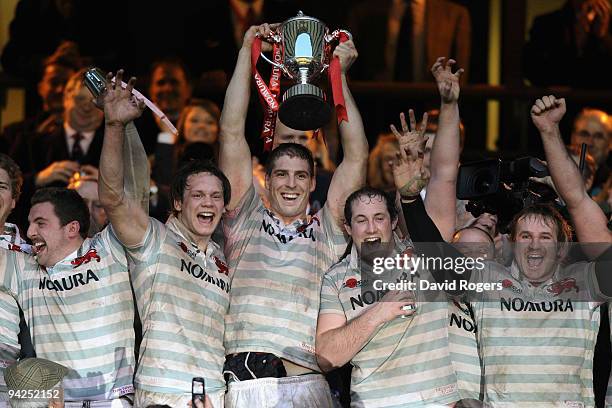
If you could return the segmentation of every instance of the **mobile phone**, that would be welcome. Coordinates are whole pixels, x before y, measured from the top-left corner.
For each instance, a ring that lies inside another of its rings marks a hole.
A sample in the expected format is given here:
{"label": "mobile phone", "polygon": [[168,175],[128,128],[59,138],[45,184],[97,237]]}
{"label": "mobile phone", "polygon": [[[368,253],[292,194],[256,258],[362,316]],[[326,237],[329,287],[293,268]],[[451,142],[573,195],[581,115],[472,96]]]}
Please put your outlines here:
{"label": "mobile phone", "polygon": [[205,380],[201,377],[194,377],[192,380],[192,408],[196,408],[195,402],[198,400],[204,403],[205,399]]}

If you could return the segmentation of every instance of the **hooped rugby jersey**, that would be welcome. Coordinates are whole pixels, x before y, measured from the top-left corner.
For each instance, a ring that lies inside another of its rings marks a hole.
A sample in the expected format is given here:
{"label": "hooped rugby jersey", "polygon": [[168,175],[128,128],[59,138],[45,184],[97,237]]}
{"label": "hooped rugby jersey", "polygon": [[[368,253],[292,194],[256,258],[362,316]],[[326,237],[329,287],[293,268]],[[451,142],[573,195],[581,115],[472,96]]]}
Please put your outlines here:
{"label": "hooped rugby jersey", "polygon": [[91,239],[86,239],[78,250],[50,268],[40,266],[34,257],[20,252],[0,249],[0,290],[9,294],[21,303],[32,337],[32,341],[38,357],[54,361],[70,369],[63,382],[65,400],[89,400],[112,399],[133,392],[132,380],[135,366],[134,345],[134,306],[124,250],[108,226]]}
{"label": "hooped rugby jersey", "polygon": [[476,334],[478,330],[470,304],[462,299],[451,299],[448,304],[449,308],[449,346],[452,364],[456,372],[459,392],[462,399],[468,399],[481,400],[483,383],[482,378],[482,364],[479,356],[477,340]]}
{"label": "hooped rugby jersey", "polygon": [[[18,339],[20,319],[19,316],[19,311],[16,299],[8,292],[0,290],[0,385],[0,393],[6,392],[7,388],[4,379],[4,370],[9,366],[16,362],[20,351],[20,345]],[[10,223],[6,223],[0,236],[0,248],[28,253],[31,253],[31,248],[21,237],[17,226]]]}
{"label": "hooped rugby jersey", "polygon": [[340,258],[346,247],[346,239],[326,205],[315,215],[304,221],[299,220],[287,226],[265,207],[252,185],[238,207],[225,215],[223,222],[226,256],[233,274],[231,300],[226,322],[225,344],[226,354],[254,351],[271,353],[297,364],[319,371],[315,355],[315,337],[322,279],[328,268]]}
{"label": "hooped rugby jersey", "polygon": [[215,393],[226,389],[222,372],[225,359],[225,351],[223,347],[224,319],[229,305],[230,287],[229,269],[219,246],[211,239],[205,252],[199,250],[196,244],[187,238],[189,234],[175,217],[171,217],[165,225],[152,218],[142,244],[134,248],[126,248],[135,292],[143,327],[143,339],[140,349],[139,363],[135,379],[135,388],[153,392],[178,394],[191,393],[192,377],[205,378],[206,393]]}
{"label": "hooped rugby jersey", "polygon": [[538,286],[532,285],[522,278],[516,262],[509,268],[490,261],[482,271],[472,274],[471,281],[500,283],[502,288],[496,295],[470,292],[470,301],[473,307],[478,330],[477,336],[484,369],[485,402],[493,407],[530,406],[587,407],[594,406],[592,364],[595,343],[599,327],[599,302],[576,299],[579,294],[589,294],[588,299],[601,298],[595,277],[594,263],[576,263],[564,268],[559,267],[550,280]]}
{"label": "hooped rugby jersey", "polygon": [[[450,313],[448,301],[425,301],[421,292],[415,291],[417,311],[408,318],[397,318],[384,324],[373,334],[368,342],[352,359],[351,407],[421,407],[451,404],[462,398],[458,386],[458,380],[452,360],[449,345],[449,321]],[[325,275],[321,292],[320,314],[342,314],[349,322],[359,316],[380,299],[384,293],[379,291],[362,290],[362,274],[359,267],[359,257],[354,245],[351,254],[331,268]],[[414,276],[415,282],[422,278],[434,280],[425,270]],[[396,239],[396,254],[402,253],[407,245]]]}

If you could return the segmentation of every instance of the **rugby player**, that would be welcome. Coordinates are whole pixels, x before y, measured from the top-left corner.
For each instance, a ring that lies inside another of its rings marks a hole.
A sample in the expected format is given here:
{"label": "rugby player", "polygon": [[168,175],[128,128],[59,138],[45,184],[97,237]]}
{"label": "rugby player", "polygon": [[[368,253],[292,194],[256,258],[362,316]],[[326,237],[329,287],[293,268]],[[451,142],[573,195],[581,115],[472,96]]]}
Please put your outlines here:
{"label": "rugby player", "polygon": [[[612,234],[608,228],[605,215],[599,206],[590,197],[585,186],[579,170],[565,148],[559,128],[559,123],[565,114],[566,108],[565,99],[557,99],[553,94],[538,99],[532,108],[531,113],[532,119],[541,136],[550,173],[558,193],[565,203],[573,221],[576,234],[579,242],[588,244],[582,247],[590,258],[596,257],[605,251],[612,241]],[[612,376],[610,376],[606,397],[606,406],[612,405]],[[612,318],[612,309],[608,303],[609,318]],[[587,245],[592,242],[596,245]]]}
{"label": "rugby player", "polygon": [[48,359],[71,368],[64,380],[65,400],[82,405],[85,401],[95,401],[99,407],[131,407],[132,381],[135,366],[133,325],[134,309],[125,253],[109,227],[92,238],[86,238],[89,225],[89,216],[86,204],[76,191],[63,188],[46,188],[37,191],[32,198],[27,235],[32,242],[33,256],[17,251],[0,250],[0,290],[9,294],[18,301],[22,308],[30,330],[37,357]]}
{"label": "rugby player", "polygon": [[[224,318],[229,302],[230,283],[229,272],[220,246],[210,239],[230,199],[230,184],[222,172],[210,164],[196,161],[189,162],[177,171],[171,189],[172,214],[165,225],[147,215],[140,205],[124,193],[124,177],[131,169],[125,168],[121,156],[126,124],[140,116],[145,106],[130,93],[136,78],[131,78],[125,90],[120,87],[109,87],[99,102],[105,109],[105,136],[100,164],[99,196],[113,229],[128,255],[131,277],[144,330],[137,373],[135,377],[135,406],[164,405],[185,407],[191,399],[192,377],[203,377],[206,383],[207,407],[222,408],[225,386],[222,371],[225,354],[223,346]],[[121,80],[123,73],[120,69],[117,74],[117,84]]]}
{"label": "rugby player", "polygon": [[306,213],[310,193],[315,189],[313,160],[309,149],[294,143],[283,143],[272,151],[266,166],[266,186],[270,203],[269,208],[265,207],[253,187],[250,150],[245,135],[246,108],[243,103],[249,92],[251,73],[250,57],[252,44],[256,34],[267,35],[271,31],[268,25],[250,27],[245,36],[233,76],[227,90],[221,121],[220,148],[220,166],[231,182],[233,194],[223,221],[227,257],[233,274],[231,303],[226,320],[225,346],[227,355],[225,370],[230,381],[226,401],[228,407],[256,406],[258,401],[272,401],[276,404],[298,407],[331,406],[331,398],[328,386],[317,364],[314,348],[321,282],[324,272],[343,254],[346,244],[341,228],[342,209],[346,196],[364,184],[368,148],[361,118],[347,85],[346,72],[357,56],[353,42],[348,41],[336,47],[333,55],[339,57],[342,73],[342,88],[349,120],[339,124],[345,159],[335,171],[324,207],[311,218]]}
{"label": "rugby player", "polygon": [[[479,399],[480,383],[480,369],[473,324],[465,334],[453,334],[452,315],[457,322],[465,312],[459,303],[449,303],[444,295],[436,302],[424,302],[420,294],[403,291],[378,292],[375,288],[370,289],[367,276],[362,273],[360,260],[365,259],[364,246],[371,242],[391,243],[386,249],[385,257],[412,253],[412,246],[409,240],[400,240],[393,232],[399,220],[393,198],[376,189],[363,188],[350,195],[345,204],[345,227],[353,242],[351,253],[326,273],[323,283],[317,333],[317,358],[322,369],[326,371],[339,367],[350,361],[353,366],[351,390],[352,407],[429,406],[451,405],[463,398]],[[395,163],[391,163],[396,186],[403,200],[413,201],[417,198],[424,184],[423,158],[425,123],[417,130],[414,115],[410,112],[411,131],[403,121],[403,134],[392,128],[400,147]],[[443,134],[458,131],[459,116],[456,104],[459,92],[458,83],[460,72],[453,74],[449,64],[443,64],[443,59],[438,59],[433,69],[437,79],[443,83],[450,81],[450,87],[441,86],[440,91],[447,106],[456,112],[455,121],[444,122],[439,131]],[[454,183],[439,196],[449,201],[454,209]],[[426,270],[409,280],[431,277]],[[458,161],[458,149],[450,162]],[[462,346],[452,349],[451,342],[456,342]],[[403,272],[398,279],[405,280],[408,276]],[[441,228],[446,229],[448,225],[443,220]],[[421,202],[421,213],[426,214]]]}
{"label": "rugby player", "polygon": [[[565,266],[560,263],[565,254],[570,235],[568,224],[555,209],[548,205],[540,204],[526,207],[515,216],[511,224],[510,240],[515,244],[514,259],[510,267],[491,262],[483,269],[454,276],[459,281],[498,283],[503,288],[495,292],[467,292],[475,317],[480,357],[483,363],[484,403],[493,406],[594,406],[592,370],[593,352],[599,324],[599,305],[612,294],[606,273],[610,270],[610,248],[593,262],[581,262]],[[558,132],[553,128],[563,114],[553,108],[561,108],[562,102],[544,102],[540,99],[532,109],[532,115],[540,131]],[[585,228],[603,235],[596,235],[592,232],[580,235],[594,239],[605,239],[605,219],[591,212],[591,217],[598,225]],[[407,226],[417,238],[423,229],[414,228],[420,222],[409,215],[413,212],[409,210],[405,213]],[[565,178],[570,166],[550,163],[559,177],[561,167]],[[557,152],[549,158],[549,163],[560,158]],[[580,179],[579,171],[571,176]],[[584,200],[582,205],[592,208]],[[544,114],[550,108],[551,115]]]}
{"label": "rugby player", "polygon": [[[30,246],[21,238],[18,227],[14,224],[5,222],[18,201],[23,183],[22,174],[17,164],[7,155],[0,153],[0,225],[3,229],[0,235],[0,248],[30,252]],[[17,361],[20,351],[20,316],[18,304],[12,296],[0,290],[0,309],[2,313],[0,317],[0,336],[2,340],[0,344],[0,407],[3,402],[8,401],[7,390],[3,375],[4,369]]]}

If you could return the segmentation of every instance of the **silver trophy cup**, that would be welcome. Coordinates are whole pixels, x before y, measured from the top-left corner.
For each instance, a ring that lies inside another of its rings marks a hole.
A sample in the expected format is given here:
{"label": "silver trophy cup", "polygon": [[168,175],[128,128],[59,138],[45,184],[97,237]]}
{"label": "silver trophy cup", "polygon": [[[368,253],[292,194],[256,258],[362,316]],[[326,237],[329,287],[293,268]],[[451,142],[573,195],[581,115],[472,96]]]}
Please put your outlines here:
{"label": "silver trophy cup", "polygon": [[329,44],[339,39],[340,33],[345,33],[349,38],[353,37],[345,30],[336,30],[330,34],[327,26],[321,20],[305,15],[300,11],[297,16],[289,19],[282,23],[270,37],[265,40],[280,44],[282,49],[282,63],[276,63],[270,60],[262,54],[262,58],[281,69],[284,75],[296,83],[284,93],[278,112],[279,118],[283,123],[291,128],[299,130],[310,130],[317,129],[328,123],[331,112],[331,108],[325,100],[325,94],[323,90],[314,84],[329,67],[331,48]]}

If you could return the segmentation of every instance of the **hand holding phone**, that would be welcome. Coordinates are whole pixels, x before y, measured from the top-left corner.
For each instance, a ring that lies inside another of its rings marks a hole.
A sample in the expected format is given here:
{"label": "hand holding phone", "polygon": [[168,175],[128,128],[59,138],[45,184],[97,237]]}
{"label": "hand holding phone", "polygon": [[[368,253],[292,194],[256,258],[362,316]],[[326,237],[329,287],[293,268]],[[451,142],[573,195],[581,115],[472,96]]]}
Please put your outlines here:
{"label": "hand holding phone", "polygon": [[205,403],[205,380],[201,377],[194,377],[192,380],[192,408],[204,407]]}

